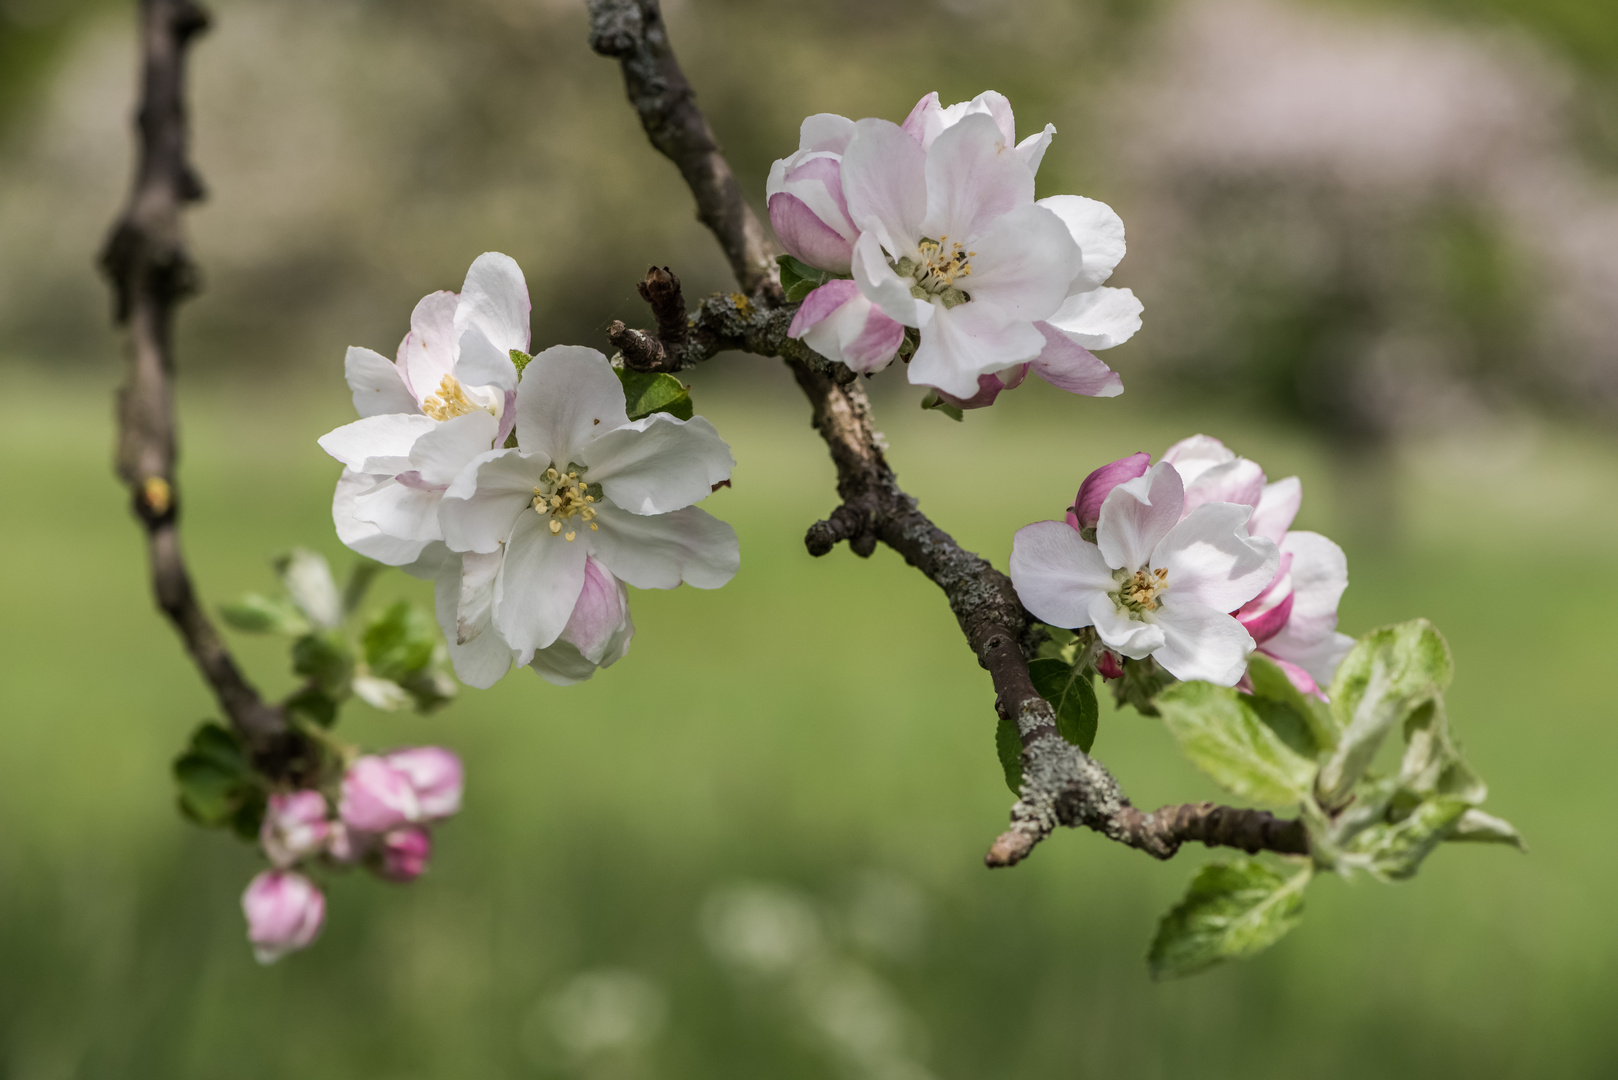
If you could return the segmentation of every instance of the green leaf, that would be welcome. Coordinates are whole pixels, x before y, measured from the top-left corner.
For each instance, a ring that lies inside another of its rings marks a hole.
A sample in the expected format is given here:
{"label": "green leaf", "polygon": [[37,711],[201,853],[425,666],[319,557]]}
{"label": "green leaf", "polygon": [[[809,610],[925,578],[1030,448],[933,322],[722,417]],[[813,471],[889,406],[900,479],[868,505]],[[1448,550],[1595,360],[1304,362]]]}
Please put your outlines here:
{"label": "green leaf", "polygon": [[1404,721],[1406,750],[1401,763],[1399,779],[1402,788],[1417,798],[1425,798],[1437,795],[1455,796],[1474,806],[1482,803],[1487,796],[1487,786],[1465,760],[1450,734],[1443,699],[1435,697],[1414,709]]}
{"label": "green leaf", "polygon": [[789,255],[781,255],[776,258],[779,268],[780,282],[788,302],[801,302],[811,292],[837,275],[811,267]]}
{"label": "green leaf", "polygon": [[1058,731],[1063,739],[1087,754],[1097,735],[1099,712],[1098,705],[1089,673],[1059,659],[1037,659],[1029,663],[1029,671],[1036,690],[1055,708]]}
{"label": "green leaf", "polygon": [[1169,687],[1157,696],[1156,704],[1170,732],[1193,763],[1233,793],[1250,800],[1273,804],[1296,804],[1307,797],[1315,777],[1316,761],[1297,752],[1269,725],[1255,700],[1232,689],[1203,682],[1185,682]]}
{"label": "green leaf", "polygon": [[292,647],[293,671],[312,680],[321,690],[334,697],[345,697],[348,691],[347,683],[353,669],[354,662],[347,640],[340,632],[332,630],[308,634],[296,640]]}
{"label": "green leaf", "polygon": [[1343,848],[1339,861],[1342,866],[1365,869],[1383,881],[1404,880],[1414,876],[1425,857],[1441,842],[1447,839],[1453,828],[1470,807],[1465,800],[1450,796],[1441,796],[1419,804],[1408,816],[1398,822],[1374,825],[1358,833]]}
{"label": "green leaf", "polygon": [[1526,854],[1527,846],[1517,831],[1509,822],[1471,807],[1462,814],[1445,840],[1455,842],[1508,843]]}
{"label": "green leaf", "polygon": [[338,701],[317,686],[312,684],[302,688],[285,700],[284,705],[286,709],[299,714],[321,727],[330,728],[335,721],[338,709]]}
{"label": "green leaf", "polygon": [[1008,717],[1002,716],[999,720],[996,731],[996,747],[998,756],[1003,769],[1006,783],[1013,794],[1020,797],[1022,780],[1021,751],[1021,739],[1016,723]]}
{"label": "green leaf", "polygon": [[1159,713],[1154,703],[1157,695],[1165,688],[1176,683],[1175,679],[1149,656],[1138,660],[1126,658],[1122,660],[1123,676],[1109,682],[1116,702],[1120,706],[1129,705],[1143,716],[1156,717]]}
{"label": "green leaf", "polygon": [[439,638],[438,625],[407,600],[400,600],[372,619],[366,629],[363,638],[364,656],[371,675],[395,682],[400,682],[425,669],[431,661]]}
{"label": "green leaf", "polygon": [[1255,653],[1249,659],[1248,674],[1254,697],[1284,705],[1300,718],[1308,729],[1310,748],[1306,750],[1299,747],[1300,751],[1313,755],[1332,749],[1337,745],[1340,732],[1327,704],[1313,695],[1304,694],[1295,686],[1279,666],[1260,654]]}
{"label": "green leaf", "polygon": [[270,598],[251,592],[236,601],[220,605],[219,611],[226,623],[239,630],[254,633],[278,633],[294,636],[308,633],[312,626],[298,609],[288,601]]}
{"label": "green leaf", "polygon": [[193,735],[186,751],[175,759],[172,770],[177,787],[180,809],[189,818],[207,828],[228,824],[247,802],[256,785],[246,756],[239,742],[231,732],[212,722],[201,725]]}
{"label": "green leaf", "polygon": [[457,691],[457,683],[446,672],[429,669],[403,680],[400,684],[411,697],[418,713],[428,713],[453,699]]}
{"label": "green leaf", "polygon": [[1342,732],[1339,743],[1321,769],[1317,790],[1325,807],[1340,805],[1369,765],[1389,730],[1421,705],[1439,696],[1451,679],[1452,665],[1447,644],[1424,618],[1372,631],[1360,639],[1339,667],[1330,690],[1331,712]]}
{"label": "green leaf", "polygon": [[244,789],[240,805],[230,817],[228,823],[235,834],[244,841],[257,842],[267,804],[267,795],[260,787],[252,786]]}
{"label": "green leaf", "polygon": [[388,567],[371,559],[360,558],[351,568],[343,590],[342,607],[344,615],[352,615],[363,601],[376,577]]}
{"label": "green leaf", "polygon": [[688,420],[693,417],[693,403],[687,386],[669,374],[632,371],[625,368],[614,368],[624,387],[627,413],[631,420],[637,420],[657,412],[665,412],[679,419]]}
{"label": "green leaf", "polygon": [[1182,901],[1163,916],[1147,957],[1153,979],[1192,975],[1227,960],[1249,957],[1271,946],[1300,921],[1304,891],[1312,872],[1307,867],[1288,879],[1255,860],[1242,859],[1232,863],[1213,862],[1199,869]]}
{"label": "green leaf", "polygon": [[939,412],[958,422],[964,421],[964,411],[959,407],[944,400],[936,390],[929,390],[921,402],[921,409]]}

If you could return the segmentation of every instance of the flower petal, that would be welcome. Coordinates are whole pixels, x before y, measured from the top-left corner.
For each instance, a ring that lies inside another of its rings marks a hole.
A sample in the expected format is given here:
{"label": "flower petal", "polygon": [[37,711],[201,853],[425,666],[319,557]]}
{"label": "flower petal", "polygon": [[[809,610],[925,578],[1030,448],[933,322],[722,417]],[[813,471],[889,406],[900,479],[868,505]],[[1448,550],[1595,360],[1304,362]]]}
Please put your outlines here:
{"label": "flower petal", "polygon": [[922,235],[921,226],[927,214],[927,154],[918,143],[895,124],[875,118],[857,121],[854,136],[845,150],[841,168],[843,187],[852,221],[863,231],[874,233],[879,243],[897,256],[915,251]]}
{"label": "flower petal", "polygon": [[1100,638],[1107,646],[1129,658],[1140,659],[1152,654],[1163,646],[1165,639],[1164,630],[1157,623],[1140,620],[1119,609],[1112,596],[1099,596],[1092,599],[1090,606],[1090,616]]}
{"label": "flower petal", "polygon": [[1183,680],[1203,680],[1223,686],[1235,686],[1245,672],[1247,657],[1254,648],[1254,641],[1237,620],[1222,611],[1180,596],[1165,595],[1158,611],[1152,614],[1153,620],[1163,631],[1164,643],[1154,654],[1154,659],[1173,675]]}
{"label": "flower petal", "polygon": [[601,483],[605,496],[615,505],[634,514],[662,514],[691,505],[711,493],[715,485],[729,478],[735,463],[728,446],[707,419],[697,416],[686,422],[665,413],[656,413],[602,435],[583,448],[581,463],[589,468],[588,481]]}
{"label": "flower petal", "polygon": [[435,613],[446,638],[451,661],[458,679],[467,685],[482,689],[490,688],[510,670],[515,652],[493,628],[491,615],[494,579],[503,560],[501,555],[473,555],[460,558],[446,560],[435,580]]}
{"label": "flower petal", "polygon": [[1152,554],[1150,567],[1167,571],[1167,594],[1208,606],[1220,612],[1234,611],[1266,589],[1276,575],[1280,557],[1276,545],[1267,540],[1248,537],[1246,526],[1252,508],[1238,504],[1220,502],[1200,505],[1169,531]]}
{"label": "flower petal", "polygon": [[596,350],[578,346],[555,346],[535,355],[525,369],[518,389],[516,428],[519,446],[527,453],[543,453],[559,468],[574,460],[591,440],[628,423],[623,386],[604,356]]}
{"label": "flower petal", "polygon": [[454,374],[458,381],[469,387],[494,387],[502,391],[515,391],[518,385],[518,374],[509,352],[500,349],[491,342],[479,325],[473,323],[463,331],[459,340],[459,355]]}
{"label": "flower petal", "polygon": [[585,561],[590,549],[588,543],[571,542],[549,531],[548,520],[537,514],[522,514],[513,529],[494,588],[493,627],[514,650],[524,653],[551,645],[566,626],[583,587]]}
{"label": "flower petal", "polygon": [[[941,240],[946,237],[964,243],[971,239],[975,247],[998,217],[1033,204],[1035,180],[1027,164],[1014,153],[1003,153],[1005,138],[991,116],[978,114],[967,116],[940,134],[925,156],[926,211],[922,226],[923,234]],[[1072,274],[1063,283],[1063,295]]]}
{"label": "flower petal", "polygon": [[1128,340],[1141,328],[1142,305],[1130,290],[1103,286],[1070,296],[1048,320],[1052,325],[1069,334],[1076,343],[1093,350],[1112,348]]}
{"label": "flower petal", "polygon": [[1183,484],[1180,475],[1167,463],[1159,462],[1138,478],[1118,484],[1104,498],[1098,517],[1097,544],[1108,566],[1134,572],[1151,561],[1153,551],[1180,519],[1184,498]]}
{"label": "flower petal", "polygon": [[434,428],[417,439],[410,453],[410,463],[426,485],[444,489],[475,458],[490,450],[499,425],[493,416],[486,412],[480,410],[437,423]]}
{"label": "flower petal", "polygon": [[486,252],[478,257],[469,268],[453,319],[457,331],[475,324],[496,348],[504,352],[514,349],[528,352],[530,339],[530,300],[523,273],[514,259],[497,252]]}
{"label": "flower petal", "polygon": [[1015,534],[1009,564],[1010,577],[1023,606],[1039,620],[1050,625],[1072,629],[1091,625],[1091,603],[1117,587],[1112,573],[1094,544],[1084,540],[1063,522],[1043,521],[1025,526]]}
{"label": "flower petal", "polygon": [[969,398],[978,391],[978,376],[1034,360],[1046,345],[1044,337],[1031,322],[1007,318],[1000,310],[988,304],[968,303],[949,309],[933,304],[934,316],[922,330],[920,344],[908,368],[907,377],[912,384],[932,386],[959,398]]}
{"label": "flower petal", "polygon": [[399,370],[392,361],[369,349],[350,346],[345,357],[345,377],[351,389],[355,410],[362,417],[393,413],[415,413],[420,411],[416,401],[405,384]]}
{"label": "flower petal", "polygon": [[1038,205],[1055,213],[1063,222],[1082,252],[1082,266],[1073,280],[1073,292],[1086,291],[1104,284],[1126,253],[1125,232],[1122,220],[1107,204],[1078,195],[1058,195],[1039,200]]}
{"label": "flower petal", "polygon": [[1047,123],[1042,131],[1024,139],[1016,145],[1015,151],[1036,175],[1056,130],[1053,124]]}
{"label": "flower petal", "polygon": [[444,493],[440,507],[440,519],[445,541],[453,551],[494,553],[508,540],[518,519],[531,507],[536,488],[551,460],[541,455],[529,455],[513,448],[490,451],[472,460]]}
{"label": "flower petal", "polygon": [[1033,371],[1046,382],[1067,392],[1103,398],[1117,396],[1123,392],[1121,377],[1087,349],[1075,342],[1072,337],[1047,322],[1036,322],[1035,326],[1045,337],[1046,347],[1031,365]]}
{"label": "flower petal", "polygon": [[1265,476],[1260,466],[1249,459],[1238,458],[1201,471],[1195,479],[1186,481],[1186,501],[1183,513],[1188,514],[1199,505],[1218,502],[1239,504],[1251,508],[1256,507],[1265,486]]}
{"label": "flower petal", "polygon": [[698,588],[718,588],[730,580],[739,568],[739,547],[733,528],[694,506],[656,516],[635,515],[613,506],[603,506],[598,513],[599,532],[590,534],[592,553],[612,575],[638,588],[672,589],[683,581]]}
{"label": "flower petal", "polygon": [[1186,483],[1193,482],[1206,471],[1216,465],[1237,460],[1237,455],[1216,438],[1202,434],[1197,434],[1178,441],[1165,451],[1162,460],[1174,465]]}
{"label": "flower petal", "polygon": [[1282,653],[1289,655],[1291,650],[1312,645],[1330,636],[1336,627],[1338,605],[1348,582],[1346,555],[1336,543],[1316,532],[1289,532],[1281,542],[1280,551],[1289,559],[1295,600],[1291,618],[1285,628],[1272,641],[1280,641]]}
{"label": "flower petal", "polygon": [[339,540],[357,553],[387,565],[400,566],[413,562],[421,556],[427,542],[385,535],[374,522],[358,520],[355,514],[355,498],[383,482],[391,482],[391,477],[361,474],[345,469],[336,486],[333,502],[333,520]]}
{"label": "flower petal", "polygon": [[436,488],[425,488],[402,483],[398,478],[390,478],[354,497],[354,514],[359,520],[372,523],[385,535],[426,543],[442,538],[438,516],[438,505],[443,491]]}
{"label": "flower petal", "polygon": [[320,437],[318,443],[329,455],[358,472],[391,475],[411,469],[409,455],[416,440],[434,429],[438,422],[418,413],[392,413],[373,415],[340,427]]}
{"label": "flower petal", "polygon": [[975,303],[993,304],[1009,315],[1030,321],[1041,320],[1055,314],[1065,302],[1069,283],[1081,264],[1081,252],[1058,217],[1042,207],[1025,205],[998,215],[981,234],[972,239],[971,274],[959,280]]}
{"label": "flower petal", "polygon": [[401,343],[397,362],[407,386],[418,402],[437,392],[444,377],[452,374],[455,365],[457,330],[455,320],[458,298],[454,292],[440,291],[426,295],[418,303],[411,314],[411,331]]}
{"label": "flower petal", "polygon": [[768,197],[767,209],[772,229],[789,254],[812,267],[839,273],[849,273],[854,245],[834,229],[803,200],[793,193],[781,192]]}
{"label": "flower petal", "polygon": [[868,373],[883,369],[891,362],[903,341],[904,326],[890,318],[863,295],[856,281],[835,278],[814,290],[804,299],[788,330],[788,336],[800,339],[822,356],[863,373]]}
{"label": "flower petal", "polygon": [[583,589],[560,639],[575,644],[583,657],[595,664],[608,650],[614,637],[622,628],[627,618],[627,592],[623,585],[609,574],[595,558],[586,559]]}
{"label": "flower petal", "polygon": [[1301,506],[1301,482],[1297,476],[1293,476],[1268,484],[1264,488],[1248,527],[1250,535],[1263,537],[1279,544],[1287,534]]}
{"label": "flower petal", "polygon": [[924,95],[912,109],[900,127],[924,148],[930,145],[942,128],[940,99],[936,91]]}
{"label": "flower petal", "polygon": [[892,318],[905,326],[923,327],[933,318],[936,308],[931,302],[917,298],[910,292],[914,279],[902,278],[890,267],[875,234],[867,231],[855,242],[852,268],[854,279],[862,293]]}
{"label": "flower petal", "polygon": [[1102,505],[1106,497],[1116,486],[1144,475],[1150,464],[1150,455],[1144,452],[1139,452],[1103,466],[1090,473],[1080,485],[1072,509],[1078,528],[1092,528],[1097,526]]}
{"label": "flower petal", "polygon": [[800,127],[800,151],[827,151],[842,154],[855,133],[855,121],[837,114],[821,113],[806,117]]}

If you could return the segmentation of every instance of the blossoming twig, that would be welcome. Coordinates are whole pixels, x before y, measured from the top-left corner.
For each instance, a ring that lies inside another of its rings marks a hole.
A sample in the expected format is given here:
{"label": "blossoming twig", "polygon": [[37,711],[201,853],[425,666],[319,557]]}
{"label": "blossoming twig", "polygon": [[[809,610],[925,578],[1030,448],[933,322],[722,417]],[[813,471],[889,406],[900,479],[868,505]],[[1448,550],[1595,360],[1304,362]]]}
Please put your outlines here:
{"label": "blossoming twig", "polygon": [[885,440],[873,425],[868,401],[851,368],[831,363],[786,334],[797,306],[784,303],[774,284],[773,252],[720,151],[669,43],[657,0],[589,0],[594,51],[621,61],[626,88],[653,145],[679,167],[697,203],[699,217],[717,237],[745,294],[709,298],[698,307],[683,341],[671,337],[666,295],[644,295],[657,312],[657,337],[614,324],[610,337],[632,366],[675,372],[728,349],[784,359],[811,404],[813,425],[827,444],[837,470],[840,506],[808,530],[806,545],[818,557],[845,540],[856,554],[869,557],[880,540],[942,588],[973,651],[992,677],[998,711],[1015,722],[1022,742],[1024,787],[1012,811],[1012,827],[993,844],[985,859],[989,866],[1012,866],[1058,825],[1082,825],[1160,858],[1169,858],[1186,841],[1292,854],[1308,852],[1303,825],[1259,811],[1203,803],[1168,806],[1147,814],[1131,805],[1106,767],[1060,737],[1053,707],[1036,692],[1026,659],[1036,644],[1030,619],[1007,578],[984,559],[963,549],[927,517],[901,487],[884,457]]}

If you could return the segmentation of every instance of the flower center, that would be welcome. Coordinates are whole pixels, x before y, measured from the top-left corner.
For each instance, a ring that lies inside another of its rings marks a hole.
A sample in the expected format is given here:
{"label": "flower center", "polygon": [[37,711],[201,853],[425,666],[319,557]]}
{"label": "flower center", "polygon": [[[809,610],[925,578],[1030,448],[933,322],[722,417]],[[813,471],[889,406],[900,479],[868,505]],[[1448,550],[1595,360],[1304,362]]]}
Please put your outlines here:
{"label": "flower center", "polygon": [[585,467],[570,463],[565,474],[554,467],[547,468],[542,479],[544,487],[534,487],[532,505],[536,513],[549,517],[549,531],[554,535],[560,534],[571,543],[577,536],[576,518],[592,531],[598,531],[595,506],[600,496],[600,485],[586,484],[580,475],[586,471]]}
{"label": "flower center", "polygon": [[1158,597],[1167,587],[1167,568],[1152,570],[1143,567],[1130,576],[1125,577],[1125,571],[1115,571],[1115,579],[1120,582],[1121,588],[1114,595],[1119,607],[1136,614],[1146,611],[1155,611],[1160,607]]}
{"label": "flower center", "polygon": [[[452,375],[445,375],[441,381],[438,391],[424,399],[421,406],[424,414],[437,421],[445,421],[455,417],[471,413],[483,408],[468,397],[461,383]],[[495,411],[490,407],[491,414]]]}
{"label": "flower center", "polygon": [[913,278],[915,283],[911,288],[912,295],[925,300],[938,299],[949,308],[970,299],[969,295],[956,285],[957,280],[970,276],[972,270],[970,259],[978,253],[964,250],[961,243],[953,243],[946,248],[947,235],[935,240],[926,237],[920,241],[916,256],[901,258],[893,267],[899,275]]}

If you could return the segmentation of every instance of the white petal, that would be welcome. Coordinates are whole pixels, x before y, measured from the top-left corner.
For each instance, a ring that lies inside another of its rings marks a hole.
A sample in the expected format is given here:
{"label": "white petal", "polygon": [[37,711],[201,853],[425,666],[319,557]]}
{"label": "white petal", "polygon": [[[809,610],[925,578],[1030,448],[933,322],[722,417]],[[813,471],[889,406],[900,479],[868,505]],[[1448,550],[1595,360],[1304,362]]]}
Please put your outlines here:
{"label": "white petal", "polygon": [[440,519],[445,541],[452,550],[494,553],[510,536],[514,525],[531,507],[535,492],[550,461],[542,455],[527,455],[516,449],[492,450],[476,459],[462,471],[444,494],[440,507]]}
{"label": "white petal", "polygon": [[1304,669],[1320,688],[1329,687],[1338,667],[1355,644],[1354,639],[1344,634],[1333,632],[1311,643],[1300,643],[1288,638],[1286,629],[1265,643],[1263,651]]}
{"label": "white petal", "polygon": [[446,290],[426,295],[416,306],[411,315],[411,331],[401,343],[397,363],[413,396],[420,402],[438,391],[444,377],[452,374],[455,366],[457,330],[455,326],[455,314],[458,301],[457,295]]}
{"label": "white petal", "polygon": [[739,568],[739,551],[736,536],[730,526],[694,506],[658,516],[638,516],[612,506],[603,506],[596,518],[601,530],[590,535],[593,554],[614,576],[638,588],[672,589],[682,582],[701,588],[718,588],[730,580]]}
{"label": "white petal", "polygon": [[1279,639],[1283,653],[1290,659],[1292,651],[1312,646],[1330,637],[1336,628],[1338,604],[1348,583],[1346,555],[1336,543],[1316,532],[1288,532],[1280,546],[1281,553],[1291,556],[1291,572],[1294,599],[1291,615],[1285,627],[1265,647]]}
{"label": "white petal", "polygon": [[800,151],[827,151],[842,154],[855,134],[855,122],[838,114],[822,113],[806,117],[800,127]]}
{"label": "white petal", "polygon": [[459,576],[454,625],[447,633],[456,644],[468,644],[486,631],[491,632],[494,585],[504,559],[504,551],[489,554],[469,553],[459,556],[461,569]]}
{"label": "white petal", "polygon": [[518,389],[516,430],[519,445],[525,452],[545,454],[559,469],[578,456],[588,441],[628,423],[623,387],[604,355],[595,350],[578,346],[556,346],[535,355],[525,369]]}
{"label": "white petal", "polygon": [[[515,653],[492,628],[489,618],[489,603],[492,599],[492,577],[483,588],[484,600],[478,631],[463,644],[457,640],[457,621],[466,615],[460,601],[464,591],[461,560],[457,558],[446,561],[435,581],[435,610],[440,625],[446,634],[451,661],[458,679],[467,685],[483,689],[493,686],[510,668]],[[472,556],[489,561],[489,556]],[[493,564],[498,569],[498,555]]]}
{"label": "white petal", "polygon": [[1163,629],[1154,623],[1140,620],[1119,609],[1111,596],[1098,596],[1090,602],[1090,616],[1100,638],[1110,648],[1129,658],[1140,659],[1161,648],[1166,640]]}
{"label": "white petal", "polygon": [[921,226],[927,211],[927,152],[898,126],[876,118],[857,121],[854,136],[844,152],[841,171],[850,217],[862,231],[874,233],[879,243],[896,255],[914,252],[922,235]]}
{"label": "white petal", "polygon": [[354,514],[359,520],[372,523],[384,534],[414,541],[427,542],[442,539],[438,511],[442,490],[408,485],[395,478],[391,478],[354,497]]}
{"label": "white petal", "polygon": [[494,387],[504,391],[514,391],[518,385],[518,374],[509,352],[495,347],[477,324],[471,324],[463,331],[459,340],[459,357],[455,370],[456,379],[467,387]]}
{"label": "white petal", "polygon": [[1049,625],[1073,629],[1091,624],[1090,607],[1095,598],[1117,588],[1112,573],[1095,545],[1082,539],[1079,533],[1064,522],[1044,521],[1025,526],[1015,534],[1009,564],[1010,577],[1024,607],[1038,619]]}
{"label": "white petal", "polygon": [[1151,560],[1153,551],[1180,519],[1185,494],[1181,477],[1170,464],[1159,462],[1142,475],[1118,485],[1109,492],[1102,504],[1097,525],[1097,544],[1109,567],[1135,572]]}
{"label": "white petal", "polygon": [[370,416],[338,428],[320,437],[318,443],[327,453],[350,468],[358,472],[391,475],[411,469],[409,455],[416,440],[436,427],[436,421],[419,413],[391,413]]}
{"label": "white petal", "polygon": [[475,458],[490,450],[499,425],[493,416],[486,412],[479,410],[443,421],[417,439],[410,453],[411,465],[425,483],[440,488],[447,487],[457,474]]}
{"label": "white petal", "polygon": [[1053,315],[1064,305],[1070,281],[1081,265],[1081,252],[1058,217],[1042,207],[1027,205],[997,217],[987,231],[970,241],[975,255],[970,259],[971,273],[958,281],[975,303],[992,303],[1008,315],[1029,321],[1039,321]]}
{"label": "white petal", "polygon": [[1056,131],[1054,125],[1047,123],[1043,131],[1026,138],[1016,145],[1016,152],[1036,175],[1043,158]]}
{"label": "white petal", "polygon": [[940,135],[927,153],[925,165],[927,209],[922,232],[932,238],[976,243],[1002,215],[1032,205],[1035,185],[1033,172],[1017,154],[1004,152],[1005,140],[993,118],[985,114],[968,115]]}
{"label": "white petal", "polygon": [[1222,502],[1200,505],[1172,528],[1156,547],[1151,559],[1151,568],[1167,570],[1167,595],[1202,604],[1222,612],[1232,612],[1254,598],[1273,581],[1279,565],[1278,547],[1268,540],[1249,537],[1246,526],[1252,508],[1238,504]]}
{"label": "white petal", "polygon": [[355,410],[362,417],[391,413],[414,413],[420,410],[394,363],[372,350],[359,347],[349,347],[345,359],[345,377],[351,389]]}
{"label": "white petal", "polygon": [[1254,648],[1252,638],[1236,619],[1223,612],[1199,603],[1166,594],[1158,611],[1151,614],[1153,620],[1164,632],[1164,645],[1154,653],[1154,659],[1172,674],[1183,680],[1203,680],[1224,686],[1234,686],[1245,672],[1247,657]]}
{"label": "white petal", "polygon": [[1038,358],[1046,344],[1043,334],[1030,322],[1010,318],[992,305],[970,302],[948,309],[934,304],[934,316],[922,330],[920,344],[908,368],[907,378],[912,384],[932,386],[959,398],[968,399],[979,391],[978,376]]}
{"label": "white petal", "polygon": [[1294,475],[1266,485],[1253,515],[1249,522],[1250,535],[1265,537],[1279,544],[1287,534],[1301,506],[1301,480]]}
{"label": "white petal", "polygon": [[1193,482],[1206,471],[1216,465],[1236,460],[1238,456],[1217,438],[1203,434],[1198,434],[1180,440],[1167,449],[1160,459],[1173,464],[1186,483]]}
{"label": "white petal", "polygon": [[1252,508],[1257,506],[1265,487],[1265,477],[1261,467],[1249,459],[1237,458],[1200,471],[1194,480],[1186,479],[1186,496],[1183,514],[1188,514],[1198,506],[1214,502],[1236,503]]}
{"label": "white petal", "polygon": [[495,587],[492,625],[513,649],[523,653],[551,645],[565,628],[584,584],[584,565],[590,546],[588,542],[571,542],[549,531],[548,519],[536,514],[523,514],[513,530]]}
{"label": "white petal", "polygon": [[910,291],[914,279],[902,278],[889,266],[876,235],[865,231],[855,243],[852,264],[853,277],[863,294],[892,318],[905,326],[924,327],[934,315],[935,307],[931,302],[915,298]]}
{"label": "white petal", "polygon": [[527,352],[529,347],[530,301],[523,274],[514,260],[504,254],[489,252],[479,256],[469,268],[453,319],[457,330],[476,324],[492,344],[503,353],[512,349]]}
{"label": "white petal", "polygon": [[1083,255],[1082,265],[1073,282],[1073,291],[1086,291],[1104,283],[1125,255],[1125,230],[1121,219],[1107,204],[1077,195],[1058,195],[1039,200],[1038,205],[1052,211],[1063,221]]}
{"label": "white petal", "polygon": [[690,505],[709,495],[716,484],[729,478],[736,461],[710,422],[699,416],[684,422],[665,413],[656,413],[604,434],[584,448],[581,461],[589,470],[586,480],[601,483],[606,498],[619,507],[636,514],[662,514]]}
{"label": "white petal", "polygon": [[387,536],[372,522],[362,522],[355,516],[354,501],[357,495],[385,481],[391,481],[391,477],[358,474],[346,469],[337,483],[333,501],[333,520],[339,540],[359,554],[387,565],[398,566],[411,563],[422,557],[426,542]]}
{"label": "white petal", "polygon": [[1141,328],[1142,305],[1129,289],[1104,286],[1070,296],[1047,321],[1071,335],[1080,344],[1092,350],[1112,348],[1128,340]]}

